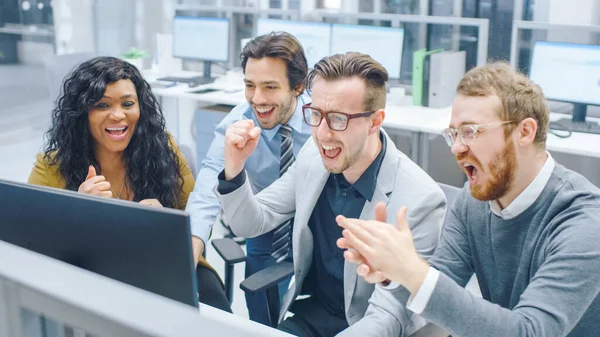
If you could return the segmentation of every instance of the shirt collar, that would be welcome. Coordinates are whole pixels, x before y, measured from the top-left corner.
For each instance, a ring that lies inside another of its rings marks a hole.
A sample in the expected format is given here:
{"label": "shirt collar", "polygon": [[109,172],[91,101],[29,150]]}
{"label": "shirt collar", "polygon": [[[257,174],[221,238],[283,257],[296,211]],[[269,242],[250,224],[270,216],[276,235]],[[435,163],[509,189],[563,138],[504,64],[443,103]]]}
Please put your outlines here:
{"label": "shirt collar", "polygon": [[[371,201],[373,197],[376,187],[377,179],[382,162],[386,151],[387,145],[387,141],[382,132],[380,132],[380,137],[382,144],[381,150],[375,159],[365,171],[353,185],[352,185],[366,200]],[[335,174],[336,181],[342,181],[347,182],[345,178],[342,173],[338,174]]]}
{"label": "shirt collar", "polygon": [[[302,109],[302,105],[305,104],[306,99],[303,95],[299,95],[297,99],[295,111],[294,112],[287,124],[291,126],[293,130],[297,133],[301,133],[303,124]],[[275,136],[278,132],[282,124],[277,124],[274,128],[269,130],[265,129],[262,129],[262,132],[269,142],[272,141]],[[254,112],[250,106],[250,108],[253,118],[257,122],[256,115],[255,117]]]}
{"label": "shirt collar", "polygon": [[489,201],[492,212],[499,217],[506,220],[514,218],[521,214],[533,204],[541,194],[550,178],[555,166],[555,162],[549,152],[546,152],[548,156],[542,168],[534,180],[528,185],[526,189],[517,196],[506,208],[502,209],[501,208],[497,200],[493,200]]}

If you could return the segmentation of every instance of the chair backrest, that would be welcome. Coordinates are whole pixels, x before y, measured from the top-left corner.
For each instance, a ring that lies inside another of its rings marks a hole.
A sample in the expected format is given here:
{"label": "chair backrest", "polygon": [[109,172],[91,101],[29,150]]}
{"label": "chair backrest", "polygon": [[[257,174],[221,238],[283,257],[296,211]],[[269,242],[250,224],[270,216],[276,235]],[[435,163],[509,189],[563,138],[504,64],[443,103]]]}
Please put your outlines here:
{"label": "chair backrest", "polygon": [[460,188],[453,186],[441,183],[438,183],[438,184],[446,196],[447,204],[448,209],[453,203],[459,194],[461,190]]}
{"label": "chair backrest", "polygon": [[453,186],[441,183],[438,183],[438,184],[444,193],[446,197],[447,202],[446,209],[446,216],[445,214],[444,224],[445,224],[449,212],[455,200],[459,194],[461,190],[460,188]]}
{"label": "chair backrest", "polygon": [[58,55],[50,55],[43,60],[50,95],[50,99],[53,107],[60,95],[63,81],[68,74],[78,65],[96,56],[90,52],[81,52],[83,53],[78,53]]}
{"label": "chair backrest", "polygon": [[185,158],[188,164],[188,166],[192,172],[194,179],[196,179],[198,173],[196,160],[195,157],[194,153],[190,147],[188,145],[180,144],[179,149]]}

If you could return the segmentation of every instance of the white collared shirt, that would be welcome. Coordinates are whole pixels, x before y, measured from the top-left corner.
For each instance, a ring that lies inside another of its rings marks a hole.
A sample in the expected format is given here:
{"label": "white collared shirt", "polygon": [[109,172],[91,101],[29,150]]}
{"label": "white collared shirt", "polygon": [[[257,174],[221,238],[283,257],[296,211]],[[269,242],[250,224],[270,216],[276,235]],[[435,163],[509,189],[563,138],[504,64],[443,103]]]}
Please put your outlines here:
{"label": "white collared shirt", "polygon": [[[548,156],[542,168],[535,178],[506,208],[502,210],[497,200],[489,201],[491,210],[495,215],[503,219],[511,219],[516,217],[522,213],[531,206],[541,194],[543,190],[550,178],[555,166],[555,162],[550,153],[546,152]],[[421,314],[425,308],[434,290],[439,278],[439,271],[429,266],[429,270],[418,292],[410,297],[407,304],[408,309],[417,314]]]}
{"label": "white collared shirt", "polygon": [[534,203],[541,194],[551,175],[555,166],[555,162],[550,153],[546,152],[548,157],[542,168],[534,180],[505,208],[501,209],[499,202],[496,200],[489,201],[491,211],[497,216],[503,219],[511,219],[516,217],[522,213]]}

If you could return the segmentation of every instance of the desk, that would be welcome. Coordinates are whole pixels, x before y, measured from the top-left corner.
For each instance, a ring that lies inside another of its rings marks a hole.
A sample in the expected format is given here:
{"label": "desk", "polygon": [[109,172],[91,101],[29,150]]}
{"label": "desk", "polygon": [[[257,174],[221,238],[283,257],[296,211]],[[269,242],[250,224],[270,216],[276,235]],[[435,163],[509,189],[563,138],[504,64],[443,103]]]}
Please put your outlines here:
{"label": "desk", "polygon": [[445,126],[440,127],[441,123],[447,119],[449,121],[451,113],[451,107],[443,108],[439,109],[419,106],[405,105],[394,105],[389,103],[386,107],[386,114],[383,126],[386,131],[391,134],[398,132],[408,132],[411,138],[411,152],[409,157],[416,163],[420,165],[423,169],[427,171],[429,154],[429,136],[432,134],[439,135],[441,130],[447,126],[447,121]]}
{"label": "desk", "polygon": [[[235,106],[242,103],[246,102],[245,95],[243,88],[230,88],[224,85],[212,84],[201,85],[193,88],[191,88],[186,84],[179,84],[173,87],[167,88],[152,88],[153,92],[158,96],[180,99],[188,99],[194,101],[212,104],[219,104]],[[222,89],[222,90],[205,93],[193,93],[192,91],[202,90],[207,88]]]}
{"label": "desk", "polygon": [[[194,116],[200,105],[213,105],[218,104],[234,106],[246,102],[244,91],[242,86],[234,87],[229,87],[218,82],[191,88],[186,84],[179,84],[173,87],[167,88],[151,88],[160,101],[167,123],[168,129],[178,142],[190,146],[195,154],[196,152],[196,141],[191,130],[194,124]],[[216,91],[200,94],[190,92],[209,88],[232,90],[237,90],[232,92]],[[186,128],[189,124],[190,128]]]}
{"label": "desk", "polygon": [[[587,157],[600,158],[600,135],[583,133],[573,133],[569,138],[561,138],[554,135],[555,134],[548,133],[546,145],[546,150]],[[449,107],[446,113],[440,113],[439,118],[429,121],[429,127],[423,127],[422,132],[426,132],[437,133],[432,131],[437,130],[438,133],[449,125],[451,116]],[[563,118],[569,115],[557,113],[550,113],[550,120],[553,121]],[[600,121],[600,118],[596,118],[588,117],[587,120],[596,122]]]}
{"label": "desk", "polygon": [[[429,164],[429,141],[432,136],[439,136],[442,129],[448,127],[451,116],[451,107],[441,108],[434,108],[406,105],[397,105],[387,102],[386,117],[383,125],[386,131],[392,135],[400,133],[405,133],[411,136],[411,149],[410,158],[427,171]],[[233,92],[218,91],[202,94],[189,93],[189,91],[210,87],[215,87],[219,84],[215,83],[194,88],[190,88],[186,85],[178,85],[174,87],[165,89],[152,89],[159,96],[182,100],[212,104],[238,105],[245,102],[244,89]],[[600,135],[579,133],[574,133],[568,138],[560,138],[552,134],[548,134],[547,143],[547,150],[562,153],[593,158],[600,158]],[[179,106],[177,102],[176,111],[177,129],[174,133],[179,137]],[[556,120],[565,117],[565,114],[551,113],[550,120]],[[589,118],[589,120],[599,121],[599,118]]]}
{"label": "desk", "polygon": [[[440,109],[408,105],[395,105],[388,102],[384,124],[384,128],[393,135],[395,133],[406,133],[410,135],[411,139],[411,160],[421,164],[427,159],[420,155],[423,144],[422,137],[422,133],[431,133],[438,134],[442,128],[438,128],[436,124],[431,124],[431,121],[436,121],[450,115],[450,108]],[[179,120],[180,100],[185,100],[210,104],[221,104],[234,106],[246,102],[244,91],[243,89],[231,88],[223,84],[216,83],[199,86],[194,88],[190,88],[184,84],[179,84],[170,88],[158,88],[152,90],[156,95],[165,98],[171,98],[177,100],[172,108],[177,111],[175,121],[171,124],[176,125],[172,131],[175,136],[178,140],[180,135]],[[190,92],[203,89],[205,88],[222,88],[225,90],[235,89],[233,92],[218,91],[200,94]],[[408,104],[410,104],[410,97],[405,97]]]}

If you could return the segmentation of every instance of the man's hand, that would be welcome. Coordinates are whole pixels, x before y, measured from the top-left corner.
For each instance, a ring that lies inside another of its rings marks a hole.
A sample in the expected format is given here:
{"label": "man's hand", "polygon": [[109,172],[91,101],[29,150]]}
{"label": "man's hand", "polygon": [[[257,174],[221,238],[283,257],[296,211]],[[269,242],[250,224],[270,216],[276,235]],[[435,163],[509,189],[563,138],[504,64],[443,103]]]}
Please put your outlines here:
{"label": "man's hand", "polygon": [[104,176],[100,175],[98,176],[94,167],[95,166],[90,165],[88,171],[86,179],[78,188],[78,192],[81,193],[111,198],[113,197],[113,193],[111,190],[111,184],[106,180]]}
{"label": "man's hand", "polygon": [[139,204],[148,206],[153,207],[157,207],[161,208],[164,206],[156,199],[144,199],[139,202]]}
{"label": "man's hand", "polygon": [[205,248],[204,243],[200,238],[196,236],[192,236],[192,247],[194,263],[194,267],[197,267],[200,257],[203,253]]}
{"label": "man's hand", "polygon": [[258,143],[260,136],[260,128],[254,126],[253,120],[242,120],[230,125],[227,129],[225,135],[225,143],[224,152],[225,166],[224,171],[226,180],[230,180],[237,176],[243,169],[245,162],[255,149]]}
{"label": "man's hand", "polygon": [[376,207],[375,221],[368,221],[356,219],[349,219],[340,215],[335,219],[343,229],[343,238],[338,239],[337,243],[340,248],[351,249],[343,253],[347,260],[358,264],[357,273],[362,276],[369,282],[380,282],[384,277],[402,285],[414,294],[418,291],[429,269],[429,265],[419,257],[415,249],[410,229],[406,220],[407,207],[402,207],[397,214],[397,228],[384,222],[386,218],[386,206],[380,202]]}

